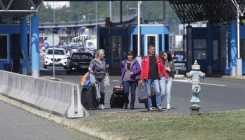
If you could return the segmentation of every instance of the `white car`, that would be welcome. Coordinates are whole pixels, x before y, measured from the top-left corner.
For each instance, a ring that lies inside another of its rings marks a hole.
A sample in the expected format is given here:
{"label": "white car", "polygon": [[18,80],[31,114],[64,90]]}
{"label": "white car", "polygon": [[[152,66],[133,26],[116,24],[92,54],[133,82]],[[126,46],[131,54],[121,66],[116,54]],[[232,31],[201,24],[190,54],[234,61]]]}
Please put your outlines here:
{"label": "white car", "polygon": [[[53,48],[49,48],[48,50],[47,48],[44,58],[44,69],[47,69],[47,66],[53,66],[53,64],[54,62],[55,66],[64,66],[62,67],[66,68],[67,62],[67,56],[64,49],[62,48],[54,48],[54,56],[53,55]],[[54,61],[53,61],[53,57],[54,57]]]}

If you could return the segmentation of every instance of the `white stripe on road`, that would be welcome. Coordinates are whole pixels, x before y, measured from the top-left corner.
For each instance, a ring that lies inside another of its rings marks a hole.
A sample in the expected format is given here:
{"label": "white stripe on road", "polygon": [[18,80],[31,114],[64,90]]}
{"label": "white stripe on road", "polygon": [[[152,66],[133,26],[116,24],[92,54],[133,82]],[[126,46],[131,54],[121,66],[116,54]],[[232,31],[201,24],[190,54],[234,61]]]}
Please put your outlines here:
{"label": "white stripe on road", "polygon": [[120,80],[112,80],[110,81],[120,82]]}
{"label": "white stripe on road", "polygon": [[[200,84],[208,85],[217,86],[227,86],[225,85],[216,84],[206,83],[200,82]],[[173,81],[179,82],[192,83],[187,80],[186,80],[182,79],[184,80],[174,79]]]}

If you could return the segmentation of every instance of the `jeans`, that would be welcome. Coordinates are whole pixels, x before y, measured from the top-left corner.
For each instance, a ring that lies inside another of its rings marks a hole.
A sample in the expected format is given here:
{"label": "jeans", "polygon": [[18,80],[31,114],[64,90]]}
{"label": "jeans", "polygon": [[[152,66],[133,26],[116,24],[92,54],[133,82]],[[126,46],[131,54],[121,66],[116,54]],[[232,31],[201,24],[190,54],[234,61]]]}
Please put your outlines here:
{"label": "jeans", "polygon": [[124,103],[128,104],[129,102],[128,95],[129,97],[129,87],[131,91],[131,98],[130,107],[133,108],[134,108],[135,100],[136,83],[135,81],[123,81],[124,98]]}
{"label": "jeans", "polygon": [[161,97],[159,85],[159,80],[157,79],[147,79],[149,80],[144,80],[145,88],[148,94],[148,98],[147,100],[148,104],[148,108],[151,108],[152,107],[152,103],[151,96],[152,98],[151,93],[151,87],[153,87],[155,91],[156,95],[156,103],[158,108],[161,108],[162,106]]}
{"label": "jeans", "polygon": [[99,104],[103,104],[104,106],[105,102],[104,104],[105,98],[105,94],[104,90],[105,90],[104,80],[100,80],[102,81],[97,81],[99,82],[100,94],[101,95],[100,102]]}
{"label": "jeans", "polygon": [[171,93],[172,81],[172,77],[169,77],[169,80],[167,84],[165,78],[166,77],[162,77],[160,81],[160,85],[162,97],[162,102],[163,100],[166,92],[167,100],[167,104],[170,104],[171,98]]}

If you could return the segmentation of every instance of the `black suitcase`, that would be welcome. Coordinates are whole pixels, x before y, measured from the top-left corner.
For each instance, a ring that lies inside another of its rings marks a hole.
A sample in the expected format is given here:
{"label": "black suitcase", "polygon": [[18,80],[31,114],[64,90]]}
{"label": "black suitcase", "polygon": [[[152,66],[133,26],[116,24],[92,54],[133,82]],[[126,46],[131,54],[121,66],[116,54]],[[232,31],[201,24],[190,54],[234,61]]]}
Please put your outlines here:
{"label": "black suitcase", "polygon": [[9,63],[5,63],[4,66],[4,70],[7,71],[11,72],[11,65]]}
{"label": "black suitcase", "polygon": [[124,104],[124,95],[123,88],[119,86],[115,86],[113,89],[113,92],[110,99],[110,107],[113,108],[123,108]]}
{"label": "black suitcase", "polygon": [[83,89],[81,95],[81,102],[85,109],[96,109],[98,107],[99,103],[99,102],[96,98],[96,91],[95,86],[91,85],[90,85],[88,89],[84,88]]}
{"label": "black suitcase", "polygon": [[[156,98],[156,94],[153,88],[151,88],[151,95],[152,107],[156,107],[157,109]],[[148,101],[146,101],[145,104],[145,108],[148,108]]]}

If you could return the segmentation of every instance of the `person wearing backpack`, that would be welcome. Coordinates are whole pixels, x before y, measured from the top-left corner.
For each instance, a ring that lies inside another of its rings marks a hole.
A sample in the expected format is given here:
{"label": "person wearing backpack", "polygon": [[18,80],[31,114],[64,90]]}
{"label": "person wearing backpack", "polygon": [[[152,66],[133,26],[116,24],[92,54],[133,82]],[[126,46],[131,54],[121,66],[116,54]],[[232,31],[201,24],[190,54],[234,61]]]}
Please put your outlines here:
{"label": "person wearing backpack", "polygon": [[[124,108],[126,109],[128,108],[129,100],[129,91],[132,91],[131,92],[131,98],[130,107],[132,111],[134,108],[135,101],[135,97],[136,85],[138,81],[136,78],[136,76],[140,74],[141,70],[139,62],[135,59],[133,55],[133,51],[129,50],[127,54],[127,59],[123,60],[121,63],[121,79],[123,87],[124,93]],[[129,89],[130,87],[130,90]]]}
{"label": "person wearing backpack", "polygon": [[164,64],[165,68],[166,71],[168,75],[168,80],[169,80],[166,84],[165,80],[165,76],[161,77],[160,82],[160,86],[162,97],[162,101],[163,101],[165,94],[167,97],[167,110],[170,110],[171,108],[170,104],[171,102],[171,95],[172,81],[174,77],[175,70],[175,66],[170,52],[161,52],[160,55]]}

